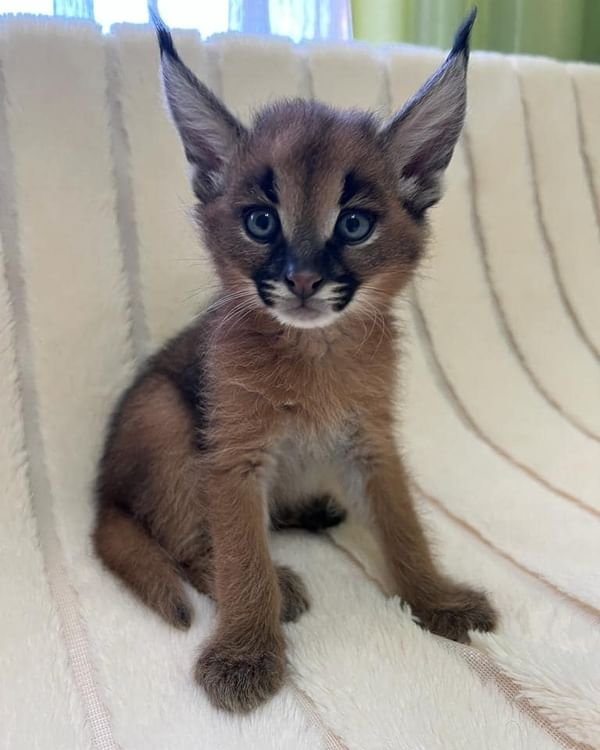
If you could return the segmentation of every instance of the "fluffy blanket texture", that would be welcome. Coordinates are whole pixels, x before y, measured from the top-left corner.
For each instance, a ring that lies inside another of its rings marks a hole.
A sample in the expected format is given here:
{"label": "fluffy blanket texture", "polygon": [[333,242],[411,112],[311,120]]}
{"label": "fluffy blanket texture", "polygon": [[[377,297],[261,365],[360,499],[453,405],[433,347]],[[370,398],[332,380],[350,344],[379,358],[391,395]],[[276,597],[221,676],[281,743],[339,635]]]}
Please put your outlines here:
{"label": "fluffy blanket texture", "polygon": [[[273,537],[273,555],[298,569],[309,585],[314,608],[288,629],[291,666],[289,683],[275,699],[248,718],[233,717],[213,710],[190,676],[194,656],[215,625],[214,604],[196,594],[196,620],[189,634],[172,631],[102,570],[90,550],[91,484],[109,410],[140,359],[183,325],[213,292],[215,280],[186,215],[191,200],[181,148],[161,104],[156,43],[148,28],[119,27],[106,37],[94,26],[16,19],[0,23],[0,668],[0,747],[10,750],[186,750],[191,748],[278,750],[414,750],[600,748],[600,105],[600,68],[494,55],[472,55],[468,125],[448,173],[446,198],[433,212],[432,252],[417,283],[398,310],[405,326],[401,436],[423,513],[444,566],[457,577],[488,589],[502,616],[497,634],[476,636],[470,648],[451,644],[420,630],[397,599],[385,599],[385,574],[369,531],[352,519],[330,536],[282,535]],[[288,43],[227,36],[203,44],[192,32],[177,37],[181,55],[244,118],[258,102],[282,96],[314,96],[336,105],[391,109],[412,94],[435,67],[442,53],[401,47],[292,45]]]}

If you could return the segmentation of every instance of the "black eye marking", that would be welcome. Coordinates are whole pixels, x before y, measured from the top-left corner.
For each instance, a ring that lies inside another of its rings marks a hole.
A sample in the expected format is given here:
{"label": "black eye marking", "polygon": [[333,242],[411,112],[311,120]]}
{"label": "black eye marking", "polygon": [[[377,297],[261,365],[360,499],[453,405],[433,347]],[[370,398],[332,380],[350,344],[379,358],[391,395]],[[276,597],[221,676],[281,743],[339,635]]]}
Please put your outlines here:
{"label": "black eye marking", "polygon": [[360,285],[360,282],[356,275],[349,269],[344,260],[342,247],[337,239],[335,236],[326,244],[326,251],[323,257],[323,275],[332,281],[336,286],[334,293],[337,299],[332,305],[332,309],[336,312],[341,312],[349,303],[353,298],[356,291]]}
{"label": "black eye marking", "polygon": [[264,244],[271,242],[279,233],[280,225],[278,216],[276,211],[269,207],[254,207],[246,210],[243,217],[244,225],[246,232],[250,238],[257,242]]}
{"label": "black eye marking", "polygon": [[339,203],[340,207],[346,205],[349,201],[358,196],[365,198],[370,198],[377,199],[377,192],[372,184],[358,176],[355,172],[351,171],[345,177]]}
{"label": "black eye marking", "polygon": [[345,176],[342,192],[339,200],[340,205],[344,205],[359,192],[359,184],[354,173],[350,172]]}
{"label": "black eye marking", "polygon": [[267,199],[277,206],[279,202],[274,172],[272,168],[268,168],[260,178],[258,184]]}
{"label": "black eye marking", "polygon": [[253,276],[254,281],[259,295],[263,301],[267,306],[273,306],[274,302],[272,296],[274,289],[274,282],[282,278],[285,268],[288,251],[285,239],[280,235],[278,241],[271,247],[271,251],[265,261],[256,271]]}
{"label": "black eye marking", "polygon": [[375,218],[373,214],[367,211],[356,209],[348,209],[341,212],[336,223],[334,232],[339,239],[345,244],[349,245],[363,243],[370,235],[375,225]]}

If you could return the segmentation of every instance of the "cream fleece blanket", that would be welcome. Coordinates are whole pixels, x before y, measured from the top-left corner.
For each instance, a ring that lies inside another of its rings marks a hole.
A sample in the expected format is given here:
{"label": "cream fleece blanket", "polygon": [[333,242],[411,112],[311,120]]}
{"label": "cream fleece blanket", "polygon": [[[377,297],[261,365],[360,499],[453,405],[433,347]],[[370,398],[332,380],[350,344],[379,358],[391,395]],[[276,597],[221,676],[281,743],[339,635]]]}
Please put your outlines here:
{"label": "cream fleece blanket", "polygon": [[[255,714],[242,719],[214,711],[190,677],[194,656],[216,622],[213,603],[196,594],[196,620],[189,634],[170,630],[99,567],[90,550],[91,482],[109,409],[141,358],[183,325],[213,292],[214,279],[185,214],[191,202],[181,150],[161,105],[154,35],[146,28],[120,27],[104,38],[94,26],[17,19],[0,23],[0,746],[4,750],[247,750],[414,750],[600,748],[600,68],[490,55],[472,56],[468,126],[449,171],[447,197],[433,213],[432,255],[399,312],[405,321],[402,438],[423,512],[443,565],[457,577],[487,588],[503,616],[497,634],[474,637],[472,648],[455,645],[420,631],[398,600],[384,598],[385,575],[368,531],[352,520],[329,537],[275,536],[272,553],[305,576],[314,607],[299,623],[287,626],[292,674],[284,691]],[[388,109],[408,97],[437,65],[440,53],[406,48],[374,49],[363,45],[293,47],[284,42],[224,36],[205,45],[188,32],[176,40],[184,59],[244,118],[259,101],[299,94],[341,105]]]}

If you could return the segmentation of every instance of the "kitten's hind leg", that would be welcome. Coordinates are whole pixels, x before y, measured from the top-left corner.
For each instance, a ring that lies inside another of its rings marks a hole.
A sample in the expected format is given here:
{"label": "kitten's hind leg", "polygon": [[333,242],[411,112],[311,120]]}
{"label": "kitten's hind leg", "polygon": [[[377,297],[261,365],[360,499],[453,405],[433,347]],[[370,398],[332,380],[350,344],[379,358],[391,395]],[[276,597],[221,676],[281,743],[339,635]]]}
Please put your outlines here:
{"label": "kitten's hind leg", "polygon": [[199,554],[191,561],[180,564],[180,571],[185,580],[200,593],[215,598],[214,591],[214,568],[211,553]]}
{"label": "kitten's hind leg", "polygon": [[190,627],[192,620],[192,611],[174,562],[167,552],[156,540],[152,538],[141,524],[125,512],[115,508],[102,509],[93,537],[96,550],[106,567],[122,579],[137,596],[171,625],[184,630]]}
{"label": "kitten's hind leg", "polygon": [[287,566],[276,566],[276,572],[278,576],[281,595],[281,613],[280,618],[282,622],[295,622],[303,613],[309,609],[310,603],[309,597],[304,583],[301,577]]}
{"label": "kitten's hind leg", "polygon": [[330,495],[321,495],[290,504],[274,504],[271,510],[271,523],[274,530],[281,530],[295,528],[305,529],[312,532],[318,532],[342,523],[346,517],[346,510]]}

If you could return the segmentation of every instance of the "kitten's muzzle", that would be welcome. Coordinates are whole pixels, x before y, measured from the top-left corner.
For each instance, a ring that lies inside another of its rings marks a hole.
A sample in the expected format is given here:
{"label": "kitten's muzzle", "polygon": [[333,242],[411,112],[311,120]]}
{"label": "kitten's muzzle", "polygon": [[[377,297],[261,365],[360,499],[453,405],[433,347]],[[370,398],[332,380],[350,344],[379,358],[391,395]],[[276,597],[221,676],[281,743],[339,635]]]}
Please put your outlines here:
{"label": "kitten's muzzle", "polygon": [[313,296],[323,284],[324,280],[318,272],[308,269],[300,270],[291,263],[286,270],[284,279],[287,287],[293,294],[303,300]]}

